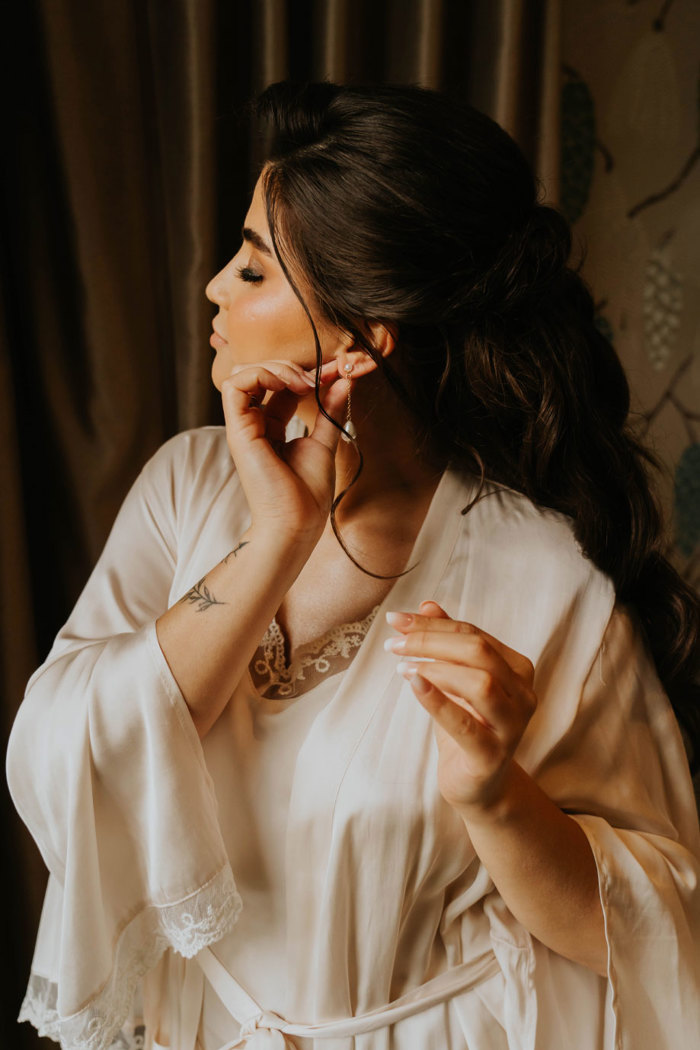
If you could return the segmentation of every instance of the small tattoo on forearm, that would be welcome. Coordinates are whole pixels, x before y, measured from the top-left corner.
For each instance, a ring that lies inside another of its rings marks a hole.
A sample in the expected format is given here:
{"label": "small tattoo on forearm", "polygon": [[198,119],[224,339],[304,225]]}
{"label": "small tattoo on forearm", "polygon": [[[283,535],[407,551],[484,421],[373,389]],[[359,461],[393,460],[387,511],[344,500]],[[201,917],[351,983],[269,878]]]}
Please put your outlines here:
{"label": "small tattoo on forearm", "polygon": [[181,603],[188,603],[196,607],[196,611],[201,612],[205,611],[215,605],[224,605],[228,603],[216,599],[204,582],[207,577],[203,577],[200,581],[189,590],[180,600]]}
{"label": "small tattoo on forearm", "polygon": [[223,559],[223,563],[227,564],[231,556],[236,557],[239,550],[251,541],[242,541]]}

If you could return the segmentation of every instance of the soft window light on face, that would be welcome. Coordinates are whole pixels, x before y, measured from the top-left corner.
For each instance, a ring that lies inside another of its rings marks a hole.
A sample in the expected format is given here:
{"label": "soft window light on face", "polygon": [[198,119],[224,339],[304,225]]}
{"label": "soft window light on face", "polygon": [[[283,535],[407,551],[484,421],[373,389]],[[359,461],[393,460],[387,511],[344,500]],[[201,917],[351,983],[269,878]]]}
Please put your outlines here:
{"label": "soft window light on face", "polygon": [[[207,285],[206,295],[219,309],[212,322],[214,331],[210,341],[216,352],[212,368],[212,379],[218,390],[233,367],[273,360],[291,361],[311,370],[316,366],[315,343],[308,319],[271,248],[271,241],[261,183],[259,179],[243,226],[241,247],[234,257]],[[340,334],[335,329],[314,317],[325,358],[330,359],[341,344]]]}

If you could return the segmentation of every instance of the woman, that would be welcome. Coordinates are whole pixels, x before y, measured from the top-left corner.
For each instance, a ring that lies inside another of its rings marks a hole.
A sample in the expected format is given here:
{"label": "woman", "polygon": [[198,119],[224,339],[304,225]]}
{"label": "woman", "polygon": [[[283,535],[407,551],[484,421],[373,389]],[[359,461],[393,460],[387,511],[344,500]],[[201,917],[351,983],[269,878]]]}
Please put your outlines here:
{"label": "woman", "polygon": [[513,141],[487,117],[419,88],[350,88],[271,86],[258,103],[275,130],[271,156],[257,183],[237,254],[206,290],[215,307],[213,380],[222,395],[227,427],[191,431],[168,442],[146,466],[121,510],[100,562],[45,664],[34,674],[13,732],[9,758],[11,791],[52,872],[23,1016],[68,1047],[264,1048],[538,1050],[689,1047],[700,1039],[697,958],[699,838],[687,763],[676,721],[657,677],[692,731],[699,613],[693,597],[659,554],[660,526],[637,446],[625,430],[628,388],[611,346],[595,328],[590,296],[567,262],[570,234],[559,214],[537,203],[534,180]]}

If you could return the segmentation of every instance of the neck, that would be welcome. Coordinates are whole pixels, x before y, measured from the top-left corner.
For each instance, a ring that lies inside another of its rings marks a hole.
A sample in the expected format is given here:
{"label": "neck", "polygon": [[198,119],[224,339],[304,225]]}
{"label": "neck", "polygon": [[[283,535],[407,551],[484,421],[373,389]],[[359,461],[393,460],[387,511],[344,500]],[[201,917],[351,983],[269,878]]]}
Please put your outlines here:
{"label": "neck", "polygon": [[[394,513],[404,505],[431,496],[445,467],[420,456],[416,445],[414,420],[380,375],[371,374],[355,384],[352,393],[352,416],[357,432],[357,444],[362,451],[364,463],[359,479],[344,497],[339,509],[342,520],[347,522],[381,510],[383,506],[394,508]],[[355,444],[340,439],[336,455],[336,496],[348,486],[357,470],[359,460]],[[300,404],[298,414],[311,430],[317,411],[315,400],[312,395]]]}

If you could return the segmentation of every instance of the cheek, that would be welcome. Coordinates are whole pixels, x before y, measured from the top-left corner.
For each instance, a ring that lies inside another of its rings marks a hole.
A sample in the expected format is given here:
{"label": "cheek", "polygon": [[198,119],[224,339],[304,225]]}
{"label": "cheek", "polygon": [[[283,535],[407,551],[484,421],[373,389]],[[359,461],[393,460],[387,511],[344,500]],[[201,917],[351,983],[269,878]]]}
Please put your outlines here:
{"label": "cheek", "polygon": [[283,314],[275,302],[268,297],[254,293],[247,293],[228,309],[224,330],[229,346],[219,353],[231,353],[234,346],[236,359],[240,361],[275,355],[272,351],[287,328]]}
{"label": "cheek", "polygon": [[229,331],[233,334],[232,330],[242,326],[248,329],[255,329],[261,332],[274,332],[279,328],[289,328],[289,323],[291,311],[285,302],[280,303],[276,297],[268,296],[263,292],[258,292],[249,297],[247,301],[242,304],[235,317],[231,314]]}
{"label": "cheek", "polygon": [[307,337],[310,331],[306,314],[288,285],[280,279],[273,278],[264,282],[261,287],[244,289],[246,294],[241,295],[235,307],[229,311],[229,330],[233,337],[237,329],[244,328],[248,334],[252,330],[258,331],[262,338],[268,337],[277,339],[284,334],[293,340]]}

